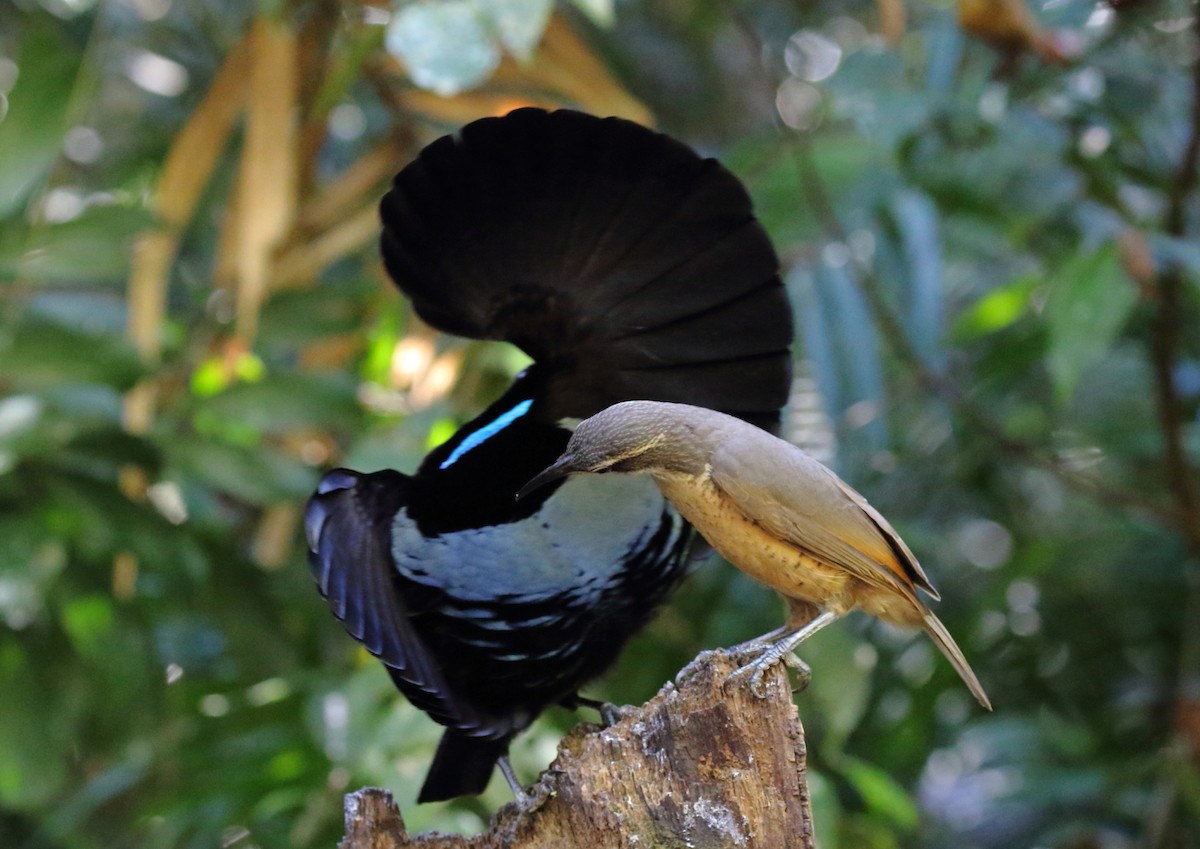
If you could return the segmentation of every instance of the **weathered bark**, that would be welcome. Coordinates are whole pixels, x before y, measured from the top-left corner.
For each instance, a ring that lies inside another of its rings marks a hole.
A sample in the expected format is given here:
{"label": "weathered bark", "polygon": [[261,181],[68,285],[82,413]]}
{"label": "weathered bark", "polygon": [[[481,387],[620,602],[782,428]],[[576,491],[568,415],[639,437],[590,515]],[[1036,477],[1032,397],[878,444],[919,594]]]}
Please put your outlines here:
{"label": "weathered bark", "polygon": [[743,679],[725,680],[738,664],[729,654],[713,651],[700,656],[644,706],[625,709],[621,721],[606,729],[584,724],[573,729],[560,744],[558,756],[531,791],[535,802],[524,811],[509,803],[496,813],[487,832],[471,837],[435,834],[409,836],[391,793],[368,787],[345,797],[346,836],[339,849],[665,849],[727,849],[813,849],[811,814],[805,772],[805,739],[782,664],[766,674],[767,698],[755,698]]}

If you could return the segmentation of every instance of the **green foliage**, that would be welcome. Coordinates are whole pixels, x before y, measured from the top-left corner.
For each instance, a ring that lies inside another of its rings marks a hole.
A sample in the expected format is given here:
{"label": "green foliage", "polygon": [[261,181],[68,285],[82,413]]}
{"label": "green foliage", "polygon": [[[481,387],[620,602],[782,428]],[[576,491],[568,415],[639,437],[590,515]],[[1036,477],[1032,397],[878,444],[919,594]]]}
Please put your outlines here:
{"label": "green foliage", "polygon": [[[1183,847],[1200,842],[1198,552],[1179,513],[1177,474],[1164,453],[1164,415],[1178,429],[1192,472],[1200,461],[1200,200],[1182,196],[1184,229],[1167,226],[1189,130],[1195,38],[1188,4],[1047,4],[1042,23],[1075,31],[1086,43],[1076,64],[1057,68],[1028,53],[1006,68],[988,46],[959,30],[944,3],[908,2],[908,29],[894,46],[869,33],[877,21],[863,4],[647,0],[619,5],[611,30],[574,21],[668,130],[726,161],[744,180],[780,253],[798,319],[798,379],[787,435],[837,467],[901,530],[943,594],[937,611],[960,641],[998,708],[983,716],[929,643],[850,616],[802,647],[814,678],[797,699],[809,738],[810,784],[821,847]],[[0,3],[0,845],[14,847],[321,847],[339,838],[341,792],[370,782],[394,789],[411,828],[474,831],[509,795],[500,780],[480,799],[417,807],[413,801],[440,729],[396,695],[384,672],[343,633],[311,586],[296,516],[324,466],[407,469],[497,395],[523,363],[514,351],[425,335],[381,275],[373,246],[327,238],[383,192],[383,172],[350,202],[330,188],[384,138],[402,139],[408,153],[460,121],[463,105],[547,96],[557,79],[513,80],[434,107],[380,70],[384,28],[357,24],[360,6],[269,4],[292,27],[305,29],[307,118],[337,131],[305,137],[299,222],[271,258],[313,246],[315,259],[267,295],[249,345],[237,329],[245,310],[229,277],[238,229],[226,223],[244,164],[239,126],[209,146],[222,152],[178,235],[153,352],[127,334],[134,238],[163,221],[151,199],[168,153],[247,27],[244,4]],[[701,648],[736,643],[780,624],[771,594],[715,561],[701,566],[672,604],[591,695],[641,702]],[[493,58],[526,50],[549,3],[520,4],[532,17],[501,21],[502,3],[463,1]],[[574,714],[554,710],[516,743],[513,761],[527,779],[545,766]],[[1162,293],[1177,278],[1174,409],[1161,408]],[[154,408],[146,427],[128,428],[127,393],[148,379]],[[805,51],[820,43],[833,69],[821,77]],[[436,31],[439,3],[407,6]],[[597,82],[562,87],[587,109],[587,87]],[[610,3],[574,3],[605,20]]]}
{"label": "green foliage", "polygon": [[1125,323],[1136,302],[1136,290],[1119,264],[1116,245],[1109,245],[1097,252],[1072,257],[1066,260],[1050,281],[1044,307],[1044,316],[1051,341],[1047,365],[1060,399],[1070,399],[1083,373],[1100,362],[1111,348],[1114,339]]}
{"label": "green foliage", "polygon": [[20,208],[31,192],[44,178],[58,157],[58,146],[67,127],[67,107],[76,82],[80,59],[79,53],[67,47],[64,38],[49,25],[32,24],[23,32],[19,51],[14,58],[17,69],[36,67],[38,72],[20,75],[8,95],[4,119],[0,126],[0,147],[5,153],[6,164],[0,177],[0,219],[9,217]]}

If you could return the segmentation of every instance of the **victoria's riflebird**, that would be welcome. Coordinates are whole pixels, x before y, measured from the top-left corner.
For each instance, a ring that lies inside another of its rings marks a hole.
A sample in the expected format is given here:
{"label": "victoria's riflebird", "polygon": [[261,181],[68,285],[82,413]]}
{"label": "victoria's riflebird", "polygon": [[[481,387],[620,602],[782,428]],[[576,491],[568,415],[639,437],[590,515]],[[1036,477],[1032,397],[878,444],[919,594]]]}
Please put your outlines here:
{"label": "victoria's riflebird", "polygon": [[614,405],[579,424],[559,459],[532,479],[519,493],[522,498],[551,482],[575,473],[640,472],[648,474],[678,511],[727,561],[778,592],[790,606],[787,626],[752,642],[763,647],[760,655],[745,668],[756,690],[766,668],[790,656],[796,646],[828,623],[856,608],[894,624],[923,629],[948,659],[982,707],[992,708],[986,693],[951,635],[918,595],[918,590],[939,598],[914,555],[885,518],[831,470],[794,445],[728,415],[687,404],[631,401]]}
{"label": "victoria's riflebird", "polygon": [[685,574],[692,532],[649,481],[615,476],[550,486],[517,504],[512,493],[565,448],[572,424],[624,399],[649,397],[719,408],[764,428],[775,428],[790,385],[792,318],[775,254],[739,181],[715,160],[702,158],[680,142],[626,120],[523,108],[500,118],[484,118],[430,144],[399,174],[381,204],[384,265],[422,320],[458,336],[510,342],[534,361],[497,400],[426,457],[415,473],[330,471],[309,503],[306,519],[310,567],[335,616],[380,660],[408,699],[446,728],[418,799],[429,801],[482,792],[513,737],[550,704],[575,704],[579,688],[611,667],[628,638],[645,624]]}

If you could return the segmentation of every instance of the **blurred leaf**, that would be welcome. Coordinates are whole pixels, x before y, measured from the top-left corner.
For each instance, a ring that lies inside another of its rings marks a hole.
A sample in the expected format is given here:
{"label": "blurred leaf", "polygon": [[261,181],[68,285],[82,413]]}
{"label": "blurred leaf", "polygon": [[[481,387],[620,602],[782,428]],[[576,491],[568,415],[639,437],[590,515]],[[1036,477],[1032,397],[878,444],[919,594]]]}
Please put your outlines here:
{"label": "blurred leaf", "polygon": [[358,420],[359,410],[356,394],[356,384],[342,376],[325,376],[302,374],[272,374],[256,382],[237,384],[205,400],[197,414],[214,417],[224,422],[235,422],[263,433],[280,433],[301,428],[346,428]]}
{"label": "blurred leaf", "polygon": [[199,364],[192,375],[191,388],[194,394],[203,398],[213,396],[225,390],[236,382],[255,383],[263,379],[266,372],[266,367],[262,360],[252,352],[244,351],[229,351],[213,355]]}
{"label": "blurred leaf", "polygon": [[447,97],[478,85],[488,78],[500,63],[501,52],[488,29],[486,17],[476,0],[446,0],[437,3],[421,1],[403,7],[393,18],[386,33],[386,45],[389,51],[401,61],[416,85]]}
{"label": "blurred leaf", "polygon": [[173,440],[163,448],[168,464],[176,473],[201,482],[215,489],[254,504],[265,505],[281,501],[296,500],[307,497],[316,486],[317,473],[295,459],[262,445],[246,447],[197,436]]}
{"label": "blurred leaf", "polygon": [[85,823],[87,818],[103,805],[131,788],[144,779],[152,764],[150,746],[131,746],[127,757],[90,779],[78,792],[64,802],[58,803],[42,825],[44,833],[61,840],[66,838]]}
{"label": "blurred leaf", "polygon": [[1176,765],[1179,772],[1178,784],[1181,803],[1185,805],[1193,818],[1200,820],[1200,764],[1183,762]]}
{"label": "blurred leaf", "polygon": [[114,476],[121,465],[136,465],[152,475],[161,463],[157,446],[143,438],[116,427],[95,427],[81,430],[57,446],[55,453],[46,457],[59,466],[80,471],[90,470],[95,477]]}
{"label": "blurred leaf", "polygon": [[1158,265],[1172,265],[1185,269],[1188,273],[1184,276],[1195,285],[1200,287],[1200,244],[1191,239],[1171,237],[1161,233],[1156,233],[1151,236],[1150,241]]}
{"label": "blurred leaf", "polygon": [[41,288],[33,293],[28,303],[28,317],[32,320],[40,320],[70,328],[91,335],[106,334],[112,336],[122,334],[126,323],[126,312],[124,299],[116,288],[80,288],[69,285],[57,290],[52,287]]}
{"label": "blurred leaf", "polygon": [[76,651],[85,656],[96,654],[104,651],[107,645],[111,647],[115,616],[111,599],[101,595],[89,595],[74,598],[62,610],[62,624]]}
{"label": "blurred leaf", "polygon": [[161,664],[175,663],[191,674],[202,674],[218,660],[226,644],[222,635],[213,622],[206,616],[194,613],[177,612],[169,615],[157,624],[154,635],[154,645]]}
{"label": "blurred leaf", "polygon": [[429,430],[425,445],[427,451],[431,450],[442,444],[450,439],[458,429],[459,423],[452,419],[443,418],[435,421]]}
{"label": "blurred leaf", "polygon": [[4,152],[0,166],[0,221],[12,215],[36,186],[44,180],[49,169],[58,158],[63,135],[67,128],[67,111],[82,57],[79,51],[68,46],[58,34],[47,25],[37,22],[25,28],[16,62],[18,75],[16,83],[8,94],[8,109],[0,119],[0,151]]}
{"label": "blurred leaf", "polygon": [[70,419],[80,431],[93,428],[108,429],[119,427],[121,420],[121,396],[118,388],[94,383],[64,383],[47,387],[39,391],[38,395],[55,415]]}
{"label": "blurred leaf", "polygon": [[916,806],[903,788],[894,779],[878,766],[862,759],[847,757],[837,761],[838,770],[846,778],[863,800],[868,810],[886,820],[897,829],[910,832],[918,825],[919,817]]}
{"label": "blurred leaf", "polygon": [[35,810],[58,795],[68,778],[68,752],[75,738],[72,720],[56,701],[56,693],[34,669],[20,644],[10,637],[0,638],[0,690],[6,694],[0,701],[0,800],[6,807],[19,810]]}
{"label": "blurred leaf", "polygon": [[278,292],[265,303],[261,317],[259,343],[264,346],[293,346],[344,333],[361,333],[365,322],[363,303],[371,295],[380,291],[378,284],[363,278],[346,281],[331,281],[310,289]]}
{"label": "blurred leaf", "polygon": [[576,30],[563,15],[551,15],[540,45],[525,62],[504,55],[488,84],[450,98],[419,89],[405,91],[403,101],[409,109],[450,126],[463,124],[486,114],[502,114],[519,105],[532,105],[550,109],[567,105],[598,115],[616,115],[653,127],[655,116],[621,84],[617,76],[591,45],[592,40]]}
{"label": "blurred leaf", "polygon": [[181,533],[150,505],[132,500],[118,488],[114,475],[98,479],[88,476],[87,469],[76,464],[58,465],[30,462],[26,468],[25,483],[28,494],[41,499],[43,528],[50,536],[68,541],[74,556],[101,563],[108,569],[115,553],[131,551],[151,567],[142,571],[139,578],[159,569],[165,570],[172,578],[204,573],[206,562],[196,538]]}
{"label": "blurred leaf", "polygon": [[10,274],[30,283],[97,284],[117,284],[128,275],[132,242],[137,231],[151,223],[152,217],[146,208],[113,205],[87,207],[77,218],[63,223],[40,224],[25,233],[14,227],[0,237],[0,275]]}
{"label": "blurred leaf", "polygon": [[1036,275],[1023,275],[1006,284],[995,288],[960,315],[953,325],[952,337],[956,342],[963,343],[1008,327],[1028,311],[1031,296],[1036,291],[1039,280]]}
{"label": "blurred leaf", "polygon": [[837,365],[837,350],[835,341],[830,333],[813,273],[807,269],[798,266],[790,271],[787,278],[789,287],[795,298],[801,322],[803,348],[811,370],[827,406],[832,411],[840,412],[845,407]]}
{"label": "blurred leaf", "polygon": [[47,599],[66,564],[67,558],[65,548],[60,540],[48,540],[43,529],[26,510],[8,510],[0,522],[0,620],[15,632],[33,626],[44,614]]}
{"label": "blurred leaf", "polygon": [[611,27],[615,19],[614,4],[615,0],[572,0],[573,4],[585,14],[596,26]]}
{"label": "blurred leaf", "polygon": [[143,369],[136,354],[123,339],[109,335],[92,335],[45,321],[28,321],[7,332],[0,328],[0,372],[8,386],[28,389],[58,385],[64,381],[97,382],[120,388],[130,387],[141,374]]}
{"label": "blurred leaf", "polygon": [[22,394],[0,399],[0,445],[9,442],[31,430],[37,422],[42,412],[42,402],[34,395]]}
{"label": "blurred leaf", "polygon": [[815,844],[823,849],[836,849],[840,844],[838,837],[838,825],[842,813],[836,791],[823,773],[814,769],[810,761],[806,771],[813,815]]}
{"label": "blurred leaf", "polygon": [[1070,259],[1054,274],[1049,282],[1044,314],[1049,331],[1048,365],[1060,398],[1064,400],[1071,396],[1081,375],[1099,362],[1110,347],[1137,300],[1136,290],[1121,267],[1116,246],[1110,244],[1093,253],[1078,254]]}
{"label": "blurred leaf", "polygon": [[852,430],[862,433],[871,448],[881,448],[886,445],[887,431],[883,408],[883,379],[877,330],[871,320],[868,309],[845,265],[833,266],[823,263],[812,272],[793,270],[787,277],[796,298],[800,315],[805,352],[812,364],[814,376],[832,414],[840,423],[843,415],[857,404],[864,404],[849,424]]}
{"label": "blurred leaf", "polygon": [[367,331],[367,346],[361,367],[363,376],[367,380],[382,385],[387,385],[390,379],[393,355],[406,323],[407,315],[398,309],[393,308],[385,310]]}
{"label": "blurred leaf", "polygon": [[[796,153],[790,146],[782,147],[755,139],[731,150],[721,160],[745,182],[754,202],[755,212],[776,244],[785,244],[814,239],[824,232],[824,225],[804,195]],[[814,137],[809,143],[815,170],[820,174],[827,193],[840,205],[852,196],[851,188],[862,181],[864,173],[870,173],[877,162],[877,151],[860,136],[839,133]],[[883,189],[881,182],[876,188]]]}
{"label": "blurred leaf", "polygon": [[928,121],[929,114],[938,101],[909,81],[901,51],[889,50],[857,50],[846,54],[839,71],[825,83],[833,97],[833,112],[838,118],[852,121],[859,138],[870,138],[875,149],[888,149],[897,144]]}
{"label": "blurred leaf", "polygon": [[346,40],[342,48],[329,57],[330,66],[318,92],[313,100],[312,113],[318,116],[327,116],[331,110],[346,98],[348,93],[360,78],[365,64],[374,59],[383,44],[385,32],[384,27],[368,26],[344,33]]}
{"label": "blurred leaf", "polygon": [[478,0],[480,7],[491,20],[505,49],[522,61],[528,60],[544,32],[553,4],[553,0]]}
{"label": "blurred leaf", "polygon": [[940,93],[948,92],[955,83],[955,76],[960,64],[964,41],[962,30],[957,25],[947,10],[936,17],[926,29],[929,55],[925,76],[925,85],[931,91]]}
{"label": "blurred leaf", "polygon": [[[871,671],[856,663],[855,653],[862,642],[850,628],[825,629],[825,631],[804,644],[801,656],[815,670],[803,696],[818,706],[821,723],[823,750],[828,750],[831,763],[836,753],[840,753],[854,731],[858,728],[869,705],[871,697]],[[838,670],[837,676],[823,675],[822,670]]]}
{"label": "blurred leaf", "polygon": [[909,190],[896,192],[892,204],[892,212],[900,235],[907,266],[907,322],[909,340],[927,364],[939,368],[944,361],[944,353],[941,345],[943,330],[942,268],[938,211],[928,196]]}

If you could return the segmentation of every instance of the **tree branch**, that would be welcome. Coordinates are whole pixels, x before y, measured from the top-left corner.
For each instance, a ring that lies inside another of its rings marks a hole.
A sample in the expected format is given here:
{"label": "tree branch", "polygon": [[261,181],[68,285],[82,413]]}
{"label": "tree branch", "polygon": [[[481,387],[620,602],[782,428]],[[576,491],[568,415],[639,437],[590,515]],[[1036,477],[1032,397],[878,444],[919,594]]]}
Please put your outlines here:
{"label": "tree branch", "polygon": [[[1171,263],[1158,277],[1156,308],[1153,318],[1150,352],[1155,378],[1156,409],[1163,441],[1167,480],[1180,515],[1180,529],[1187,539],[1195,558],[1200,559],[1200,496],[1197,492],[1196,473],[1184,443],[1183,427],[1184,415],[1174,373],[1180,339],[1184,282],[1183,271],[1178,263]],[[1183,155],[1170,187],[1163,229],[1169,235],[1179,238],[1186,236],[1187,226],[1186,213],[1188,202],[1197,184],[1197,168],[1200,161],[1200,61],[1192,60],[1193,80],[1190,129]],[[1193,22],[1193,31],[1200,47],[1200,26]]]}
{"label": "tree branch", "polygon": [[623,719],[607,729],[581,724],[561,742],[556,760],[532,789],[533,803],[524,811],[512,802],[496,813],[487,832],[471,837],[435,834],[410,836],[389,792],[369,787],[346,796],[346,836],[339,849],[558,849],[573,845],[602,849],[646,849],[653,846],[687,846],[696,849],[813,849],[813,831],[805,768],[805,742],[785,668],[780,663],[767,674],[768,697],[758,700],[741,681],[726,682],[738,663],[725,652],[705,652],[643,707],[626,709]]}
{"label": "tree branch", "polygon": [[[1165,770],[1148,811],[1145,845],[1151,849],[1167,845],[1173,812],[1178,802],[1180,776],[1189,760],[1200,756],[1200,735],[1193,717],[1200,715],[1200,684],[1195,673],[1200,652],[1200,571],[1194,567],[1200,562],[1200,497],[1197,493],[1196,471],[1185,445],[1183,407],[1175,381],[1174,368],[1178,353],[1183,308],[1184,272],[1178,263],[1172,263],[1158,275],[1156,308],[1152,318],[1149,351],[1154,373],[1156,410],[1163,443],[1168,486],[1182,518],[1180,528],[1191,550],[1193,565],[1188,582],[1173,703],[1174,727],[1171,743],[1164,748]],[[1197,170],[1200,163],[1200,60],[1193,59],[1191,118],[1188,138],[1169,190],[1163,230],[1178,239],[1187,235],[1187,204],[1197,184]],[[1192,22],[1193,35],[1200,47],[1200,23]]]}

